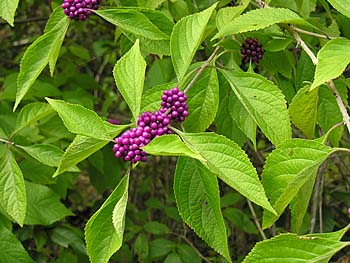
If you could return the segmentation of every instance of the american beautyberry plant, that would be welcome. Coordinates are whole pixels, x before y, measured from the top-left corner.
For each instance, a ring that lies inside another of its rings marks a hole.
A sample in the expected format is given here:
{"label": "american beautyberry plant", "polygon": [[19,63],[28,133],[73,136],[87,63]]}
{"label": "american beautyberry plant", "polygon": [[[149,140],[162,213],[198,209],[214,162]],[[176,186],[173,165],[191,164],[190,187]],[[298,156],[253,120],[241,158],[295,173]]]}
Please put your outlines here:
{"label": "american beautyberry plant", "polygon": [[[346,234],[349,228],[349,142],[350,124],[348,100],[350,51],[349,0],[262,1],[258,0],[224,1],[127,1],[65,0],[52,2],[44,11],[52,10],[41,35],[29,43],[33,37],[17,42],[3,42],[15,47],[25,45],[19,66],[7,62],[10,54],[4,52],[5,61],[0,68],[0,142],[0,262],[6,262],[231,262],[340,262],[349,258],[349,238]],[[0,33],[14,37],[22,21],[43,21],[22,18],[33,1],[24,1],[14,21],[18,0],[3,0],[0,4],[0,16],[12,26]]]}

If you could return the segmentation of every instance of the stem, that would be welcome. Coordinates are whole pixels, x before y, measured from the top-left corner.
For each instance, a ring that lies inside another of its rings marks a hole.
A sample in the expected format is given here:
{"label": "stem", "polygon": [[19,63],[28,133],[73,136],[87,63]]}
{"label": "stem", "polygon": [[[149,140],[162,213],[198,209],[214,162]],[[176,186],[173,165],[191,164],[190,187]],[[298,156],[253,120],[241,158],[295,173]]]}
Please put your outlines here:
{"label": "stem", "polygon": [[253,206],[249,199],[247,199],[247,202],[250,210],[252,214],[253,218],[254,221],[258,231],[259,231],[260,234],[264,241],[265,240],[267,239],[266,236],[261,227],[257,217]]}
{"label": "stem", "polygon": [[6,143],[6,144],[10,145],[17,146],[15,143],[9,140],[2,138],[0,138],[0,142]]}
{"label": "stem", "polygon": [[219,51],[220,47],[221,46],[217,46],[213,52],[210,56],[199,69],[195,76],[194,77],[184,90],[184,91],[186,94],[189,90],[194,84],[199,77],[207,66],[209,65],[214,58],[218,51]]}
{"label": "stem", "polygon": [[300,33],[316,37],[330,40],[331,39],[335,39],[338,37],[333,37],[326,35],[316,33],[304,30],[297,27],[293,25],[292,25],[289,27],[293,29],[292,30]]}
{"label": "stem", "polygon": [[318,60],[316,56],[314,54],[306,44],[301,38],[299,34],[290,27],[292,33],[294,37],[297,42],[302,48],[310,58],[312,61],[314,65],[316,65],[318,64]]}

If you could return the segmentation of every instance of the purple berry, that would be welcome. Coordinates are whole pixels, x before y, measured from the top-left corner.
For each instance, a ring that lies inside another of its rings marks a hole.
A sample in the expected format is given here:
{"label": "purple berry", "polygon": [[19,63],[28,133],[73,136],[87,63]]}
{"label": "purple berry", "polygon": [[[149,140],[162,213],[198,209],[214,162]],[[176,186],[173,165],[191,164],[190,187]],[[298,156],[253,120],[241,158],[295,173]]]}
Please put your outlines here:
{"label": "purple berry", "polygon": [[241,48],[241,53],[242,63],[247,64],[245,63],[249,63],[250,59],[253,62],[258,63],[262,58],[265,51],[264,50],[262,47],[262,44],[255,38],[248,38],[242,43]]}
{"label": "purple berry", "polygon": [[64,10],[64,13],[71,19],[83,21],[86,20],[88,16],[92,14],[91,10],[88,9],[90,9],[97,10],[99,6],[100,2],[100,0],[64,0],[61,6]]}
{"label": "purple berry", "polygon": [[164,113],[168,113],[169,118],[170,117],[169,121],[171,120],[170,119],[176,122],[182,122],[188,114],[184,117],[183,112],[188,110],[188,106],[186,102],[187,98],[187,95],[183,92],[178,89],[178,87],[176,87],[169,90],[164,91],[162,96],[161,97],[162,101],[161,103],[161,107],[162,107],[160,111]]}

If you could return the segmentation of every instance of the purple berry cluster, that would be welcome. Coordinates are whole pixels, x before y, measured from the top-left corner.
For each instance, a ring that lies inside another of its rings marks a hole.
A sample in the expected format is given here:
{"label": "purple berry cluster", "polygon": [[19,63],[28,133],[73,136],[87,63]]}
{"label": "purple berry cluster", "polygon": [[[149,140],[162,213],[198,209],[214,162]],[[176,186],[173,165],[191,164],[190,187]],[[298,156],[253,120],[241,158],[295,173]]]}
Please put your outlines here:
{"label": "purple berry cluster", "polygon": [[178,122],[183,122],[188,115],[188,106],[186,102],[187,98],[187,95],[183,92],[178,89],[178,87],[176,87],[169,90],[164,91],[162,96],[161,99],[162,99],[161,106],[162,106],[161,111],[164,112],[168,112],[168,113],[173,121]]}
{"label": "purple berry cluster", "polygon": [[176,87],[172,89],[164,91],[162,97],[161,108],[159,111],[151,112],[143,112],[137,120],[137,127],[126,131],[119,137],[114,140],[115,142],[113,149],[117,158],[121,158],[125,161],[131,161],[131,163],[136,163],[140,161],[146,162],[147,158],[147,153],[142,150],[141,148],[149,143],[153,139],[159,136],[172,133],[168,126],[170,125],[171,120],[178,122],[184,121],[184,120],[188,114],[188,107],[186,103],[187,95]]}
{"label": "purple berry cluster", "polygon": [[253,62],[259,62],[262,58],[265,51],[262,47],[262,44],[255,38],[248,38],[242,43],[241,48],[241,52],[242,62],[245,63],[249,63],[250,59]]}
{"label": "purple berry cluster", "polygon": [[92,14],[92,10],[97,10],[99,6],[100,2],[100,0],[64,0],[63,4],[60,6],[64,9],[64,13],[71,19],[85,21],[88,16]]}

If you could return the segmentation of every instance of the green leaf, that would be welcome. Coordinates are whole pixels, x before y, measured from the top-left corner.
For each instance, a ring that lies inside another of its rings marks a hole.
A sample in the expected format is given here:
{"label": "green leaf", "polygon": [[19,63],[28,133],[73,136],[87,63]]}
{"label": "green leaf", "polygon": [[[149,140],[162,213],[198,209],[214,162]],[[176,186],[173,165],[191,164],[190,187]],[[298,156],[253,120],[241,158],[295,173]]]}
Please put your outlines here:
{"label": "green leaf", "polygon": [[[33,144],[35,145],[25,146],[17,146],[27,152],[28,154],[40,162],[48,166],[53,167],[58,167],[62,158],[64,154],[64,152],[59,148],[53,145],[47,144]],[[68,171],[74,172],[78,172],[80,171],[76,166],[72,166]]]}
{"label": "green leaf", "polygon": [[264,8],[260,9],[256,9],[248,12],[236,18],[231,22],[226,24],[214,37],[214,39],[229,35],[246,32],[258,30],[262,29],[277,23],[296,24],[300,24],[304,25],[308,23],[307,22],[291,10],[283,8]]}
{"label": "green leaf", "polygon": [[67,216],[73,215],[73,213],[63,205],[60,201],[60,197],[56,194],[49,188],[45,186],[28,182],[25,182],[26,191],[27,199],[27,205],[26,216],[23,224],[33,225],[37,224],[44,225],[49,225],[53,223],[62,219]]}
{"label": "green leaf", "polygon": [[210,246],[215,249],[218,253],[222,255],[230,262],[231,261],[228,249],[226,229],[221,212],[220,205],[220,197],[218,183],[215,175],[206,168],[198,161],[193,159],[180,157],[178,160],[174,178],[174,191],[179,212],[184,221]]}
{"label": "green leaf", "polygon": [[94,12],[102,17],[102,18],[115,25],[133,34],[142,36],[149,39],[156,40],[165,40],[169,39],[169,35],[168,35],[163,32],[156,26],[143,14],[137,10],[133,9],[127,9],[122,8],[118,9],[110,9],[98,10]]}
{"label": "green leaf", "polygon": [[335,9],[345,16],[349,18],[350,18],[350,1],[348,0],[327,0]]}
{"label": "green leaf", "polygon": [[187,93],[188,97],[187,103],[189,108],[188,110],[190,114],[185,120],[184,125],[186,131],[191,132],[200,132],[204,131],[211,125],[215,118],[218,109],[219,103],[219,84],[216,69],[214,68],[206,68],[200,76],[195,83]]}
{"label": "green leaf", "polygon": [[183,243],[177,245],[177,251],[179,254],[182,261],[182,262],[201,263],[202,261],[201,259],[194,248],[189,245]]}
{"label": "green leaf", "polygon": [[236,226],[239,229],[247,233],[252,234],[256,234],[258,233],[256,229],[256,227],[247,215],[247,214],[242,211],[241,209],[230,207],[231,208],[226,208],[223,212],[224,217],[230,222]]}
{"label": "green leaf", "polygon": [[315,73],[314,80],[310,88],[313,89],[324,83],[336,78],[340,76],[350,62],[350,40],[344,39],[335,39],[327,42],[319,51],[317,55],[318,62]]}
{"label": "green leaf", "polygon": [[87,252],[92,263],[105,263],[109,262],[109,258],[122,246],[126,207],[128,195],[129,173],[123,177],[123,179],[97,212],[91,217],[87,223],[85,230],[85,238],[87,245]]}
{"label": "green leaf", "polygon": [[167,234],[171,231],[170,230],[167,225],[160,223],[156,221],[149,221],[151,222],[147,222],[144,226],[144,230],[149,233],[157,235]]}
{"label": "green leaf", "polygon": [[155,86],[145,91],[143,95],[142,94],[141,112],[151,111],[152,112],[159,110],[159,109],[161,102],[161,97],[163,93],[163,91],[168,90],[176,86],[176,83],[172,82]]}
{"label": "green leaf", "polygon": [[217,4],[215,4],[203,11],[183,18],[174,26],[170,41],[170,49],[171,57],[174,67],[175,72],[177,76],[178,82],[182,82],[181,81],[190,65],[193,58],[198,47],[201,42],[204,35],[206,26]]}
{"label": "green leaf", "polygon": [[14,18],[16,10],[18,6],[19,0],[3,0],[1,1],[0,2],[0,17],[1,17],[5,20],[13,27],[14,25]]}
{"label": "green leaf", "polygon": [[5,211],[9,216],[13,218],[15,222],[22,226],[25,218],[27,204],[26,203],[26,195],[23,175],[11,151],[8,148],[4,156],[0,156],[0,205]]}
{"label": "green leaf", "polygon": [[276,145],[290,138],[292,134],[291,130],[290,121],[285,99],[281,91],[274,84],[258,74],[242,72],[238,72],[223,70],[221,71],[231,86],[232,89],[239,100],[263,132],[272,143]]}
{"label": "green leaf", "polygon": [[178,253],[173,252],[169,254],[168,254],[164,261],[164,263],[182,263],[182,261],[180,255]]}
{"label": "green leaf", "polygon": [[207,166],[211,172],[215,173],[217,176],[227,184],[255,203],[272,212],[273,214],[274,211],[267,199],[264,189],[259,179],[255,169],[246,154],[237,144],[223,136],[218,135],[214,133],[181,133],[181,136],[188,145],[191,148],[202,155],[207,161]]}
{"label": "green leaf", "polygon": [[21,243],[12,232],[3,225],[0,222],[0,237],[1,235],[0,244],[0,254],[1,262],[14,262],[29,263],[33,263],[35,262],[31,259]]}
{"label": "green leaf", "polygon": [[296,95],[293,99],[289,107],[289,111],[292,121],[307,137],[311,139],[314,137],[316,120],[317,118],[318,96],[318,88],[311,91],[309,86],[305,86],[304,88],[300,89]]}
{"label": "green leaf", "polygon": [[141,148],[148,153],[153,155],[170,156],[186,156],[200,160],[204,160],[202,156],[190,148],[181,140],[179,136],[175,135],[164,135],[158,137],[154,139],[147,145]]}
{"label": "green leaf", "polygon": [[97,113],[77,104],[71,104],[61,100],[57,100],[46,98],[47,101],[58,114],[66,127],[70,132],[87,136],[100,139],[109,140],[110,138],[104,122],[97,114]]}
{"label": "green leaf", "polygon": [[263,228],[271,226],[279,217],[287,206],[293,199],[301,188],[309,181],[314,181],[314,176],[319,166],[332,152],[331,148],[316,141],[303,139],[291,139],[277,146],[277,148],[267,157],[262,177],[263,184],[267,195],[278,215],[274,215],[268,211],[264,211],[263,222]]}
{"label": "green leaf", "polygon": [[144,259],[148,257],[149,253],[149,245],[148,240],[146,234],[142,233],[140,233],[137,237],[134,243],[134,245],[133,247],[135,252],[139,259]]}
{"label": "green leaf", "polygon": [[31,124],[48,115],[54,112],[53,108],[49,105],[45,103],[37,102],[32,103],[28,104],[22,108],[18,115],[16,123],[16,129],[13,133],[13,135],[17,133],[24,128]]}
{"label": "green leaf", "polygon": [[244,11],[247,6],[246,5],[242,5],[240,6],[230,7],[220,8],[216,16],[216,23],[218,30],[221,30],[224,26],[230,22],[235,18],[239,16]]}
{"label": "green leaf", "polygon": [[176,244],[171,241],[166,239],[159,238],[154,240],[150,243],[150,251],[149,258],[153,259],[157,259],[163,257],[168,254],[168,253],[174,249],[175,245]]}
{"label": "green leaf", "polygon": [[260,263],[264,262],[279,263],[281,262],[296,263],[326,262],[337,252],[350,244],[350,242],[346,242],[334,241],[330,239],[323,238],[316,235],[312,237],[304,236],[298,236],[295,234],[281,234],[273,238],[259,242],[255,246],[245,259],[243,263]]}
{"label": "green leaf", "polygon": [[[49,31],[45,33],[34,41],[28,48],[24,54],[21,61],[20,70],[17,80],[18,89],[17,87],[16,101],[14,106],[14,110],[16,109],[20,102],[29,90],[35,81],[50,61],[50,70],[53,72],[54,65],[57,59],[58,53],[64,37],[67,31],[69,23],[68,17],[63,14],[61,9],[62,16],[60,21],[56,21],[57,16],[53,16],[56,23],[54,27]],[[51,23],[49,19],[48,23]]]}
{"label": "green leaf", "polygon": [[305,82],[312,82],[315,70],[315,66],[312,62],[308,55],[303,51],[302,52],[296,67],[295,86],[295,87],[297,91],[301,88],[305,86]]}
{"label": "green leaf", "polygon": [[141,99],[143,91],[144,78],[146,66],[146,63],[141,55],[139,47],[139,42],[137,39],[132,48],[116,63],[113,72],[114,78],[118,89],[124,98],[132,112],[133,116],[136,121],[140,112],[141,103]]}

